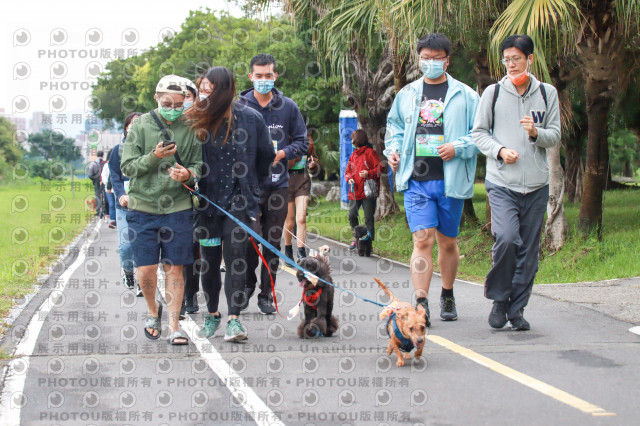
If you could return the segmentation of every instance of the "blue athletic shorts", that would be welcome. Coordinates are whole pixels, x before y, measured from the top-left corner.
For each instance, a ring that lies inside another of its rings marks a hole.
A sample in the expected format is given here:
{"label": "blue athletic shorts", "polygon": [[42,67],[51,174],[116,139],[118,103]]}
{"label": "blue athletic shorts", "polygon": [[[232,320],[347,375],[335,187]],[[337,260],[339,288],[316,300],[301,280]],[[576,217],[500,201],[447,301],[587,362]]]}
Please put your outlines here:
{"label": "blue athletic shorts", "polygon": [[408,223],[412,233],[424,229],[435,228],[442,234],[448,237],[457,237],[464,203],[464,200],[445,196],[445,189],[444,180],[417,181],[410,178],[408,188],[404,193],[404,204]]}
{"label": "blue athletic shorts", "polygon": [[193,232],[194,214],[192,210],[188,210],[162,215],[151,214],[138,211],[129,210],[126,217],[128,225],[129,237],[133,251],[134,262],[136,266],[154,265],[159,263],[175,265],[186,265],[194,262],[192,244],[193,246]]}

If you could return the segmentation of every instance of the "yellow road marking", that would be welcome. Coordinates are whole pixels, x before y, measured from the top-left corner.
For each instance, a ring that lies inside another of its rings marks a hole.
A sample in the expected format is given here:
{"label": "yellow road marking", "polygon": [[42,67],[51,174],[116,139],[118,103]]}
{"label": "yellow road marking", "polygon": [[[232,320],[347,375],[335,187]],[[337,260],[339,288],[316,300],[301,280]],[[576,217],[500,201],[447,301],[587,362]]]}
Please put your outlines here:
{"label": "yellow road marking", "polygon": [[615,413],[608,412],[602,408],[574,396],[568,393],[497,362],[478,353],[450,341],[442,337],[429,334],[428,339],[437,344],[444,347],[449,350],[515,381],[554,399],[588,414],[595,416],[615,416]]}
{"label": "yellow road marking", "polygon": [[[497,362],[478,353],[450,341],[442,337],[434,335],[429,335],[428,339],[437,344],[447,349],[513,380],[556,400],[593,416],[616,416],[616,414],[608,411],[534,378]],[[281,269],[295,276],[297,271],[286,265],[280,265]]]}
{"label": "yellow road marking", "polygon": [[280,269],[281,269],[289,273],[295,277],[296,275],[296,270],[293,269],[286,265],[282,264],[280,265]]}

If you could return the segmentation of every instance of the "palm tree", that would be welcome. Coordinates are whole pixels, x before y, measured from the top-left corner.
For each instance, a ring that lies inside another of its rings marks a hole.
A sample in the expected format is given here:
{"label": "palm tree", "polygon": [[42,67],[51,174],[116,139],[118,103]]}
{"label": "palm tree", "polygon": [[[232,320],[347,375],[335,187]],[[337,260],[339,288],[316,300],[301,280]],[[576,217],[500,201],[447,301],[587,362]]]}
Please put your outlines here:
{"label": "palm tree", "polygon": [[525,33],[532,37],[536,46],[534,72],[538,72],[548,80],[549,74],[545,66],[545,52],[553,52],[561,56],[574,55],[583,77],[588,126],[587,157],[584,175],[582,198],[578,226],[585,235],[595,231],[601,236],[603,192],[607,181],[609,160],[608,145],[608,115],[613,104],[619,77],[624,75],[617,70],[616,60],[631,35],[638,30],[640,6],[640,0],[528,0],[514,0],[496,22],[491,31],[490,56],[493,66],[497,66],[499,45],[506,36],[518,33]]}
{"label": "palm tree", "polygon": [[[291,14],[298,25],[310,28],[315,35],[313,42],[321,60],[329,64],[331,72],[342,76],[342,92],[348,101],[349,107],[355,110],[360,124],[386,167],[386,162],[382,152],[384,148],[384,129],[386,125],[386,117],[392,103],[395,92],[405,85],[407,76],[406,63],[407,51],[394,34],[389,12],[391,2],[387,0],[353,0],[343,1],[331,0],[320,2],[312,0],[288,0],[283,2],[285,10]],[[376,219],[398,212],[399,208],[394,198],[389,185],[385,166],[383,172],[376,213]]]}

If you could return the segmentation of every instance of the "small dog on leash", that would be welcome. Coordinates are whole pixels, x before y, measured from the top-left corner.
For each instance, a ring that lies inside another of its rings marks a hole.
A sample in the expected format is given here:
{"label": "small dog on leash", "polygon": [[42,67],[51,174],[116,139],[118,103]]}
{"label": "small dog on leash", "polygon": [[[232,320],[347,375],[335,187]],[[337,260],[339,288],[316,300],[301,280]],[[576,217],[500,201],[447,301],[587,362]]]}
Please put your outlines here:
{"label": "small dog on leash", "polygon": [[95,211],[96,209],[95,198],[90,198],[92,199],[87,199],[85,200],[85,204],[88,210],[91,211]]}
{"label": "small dog on leash", "polygon": [[356,240],[356,249],[359,256],[364,256],[369,257],[372,252],[372,237],[364,225],[359,225],[354,227],[353,235]]}
{"label": "small dog on leash", "polygon": [[323,245],[317,253],[310,254],[298,262],[300,266],[315,276],[311,276],[299,270],[296,275],[303,288],[303,294],[304,318],[298,328],[298,337],[305,339],[319,337],[331,337],[338,328],[338,319],[332,315],[334,300],[334,287],[323,282],[317,278],[333,283],[328,255],[329,248]]}
{"label": "small dog on leash", "polygon": [[399,301],[387,287],[378,279],[374,278],[380,287],[391,300],[390,304],[384,308],[380,315],[380,319],[388,318],[386,327],[389,337],[389,341],[387,354],[395,353],[397,357],[397,361],[396,365],[400,367],[404,366],[406,360],[411,359],[411,351],[416,348],[415,359],[419,360],[422,354],[426,338],[426,312],[423,306],[414,307],[409,303]]}

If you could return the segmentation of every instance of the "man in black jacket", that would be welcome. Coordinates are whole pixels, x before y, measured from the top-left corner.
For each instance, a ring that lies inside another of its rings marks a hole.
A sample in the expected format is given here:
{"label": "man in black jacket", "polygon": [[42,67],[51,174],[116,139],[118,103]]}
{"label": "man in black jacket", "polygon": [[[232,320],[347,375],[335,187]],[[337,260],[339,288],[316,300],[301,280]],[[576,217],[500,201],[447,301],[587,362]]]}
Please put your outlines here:
{"label": "man in black jacket", "polygon": [[[278,75],[274,57],[268,54],[259,54],[252,58],[250,65],[251,72],[249,75],[254,87],[241,93],[239,103],[249,106],[259,112],[263,117],[269,130],[276,155],[271,168],[271,174],[261,182],[260,215],[254,228],[270,243],[280,251],[283,226],[288,210],[288,160],[306,155],[308,148],[307,129],[298,107],[290,98],[283,96],[282,92],[273,87]],[[273,305],[271,286],[271,281],[276,282],[276,274],[279,264],[277,255],[264,248],[262,252],[269,268],[262,267],[260,277],[260,292],[258,296],[258,306],[263,314],[274,314],[276,310]],[[257,284],[256,268],[259,260],[253,244],[249,244],[247,250],[247,272],[245,288],[245,298],[242,309],[246,309]]]}

